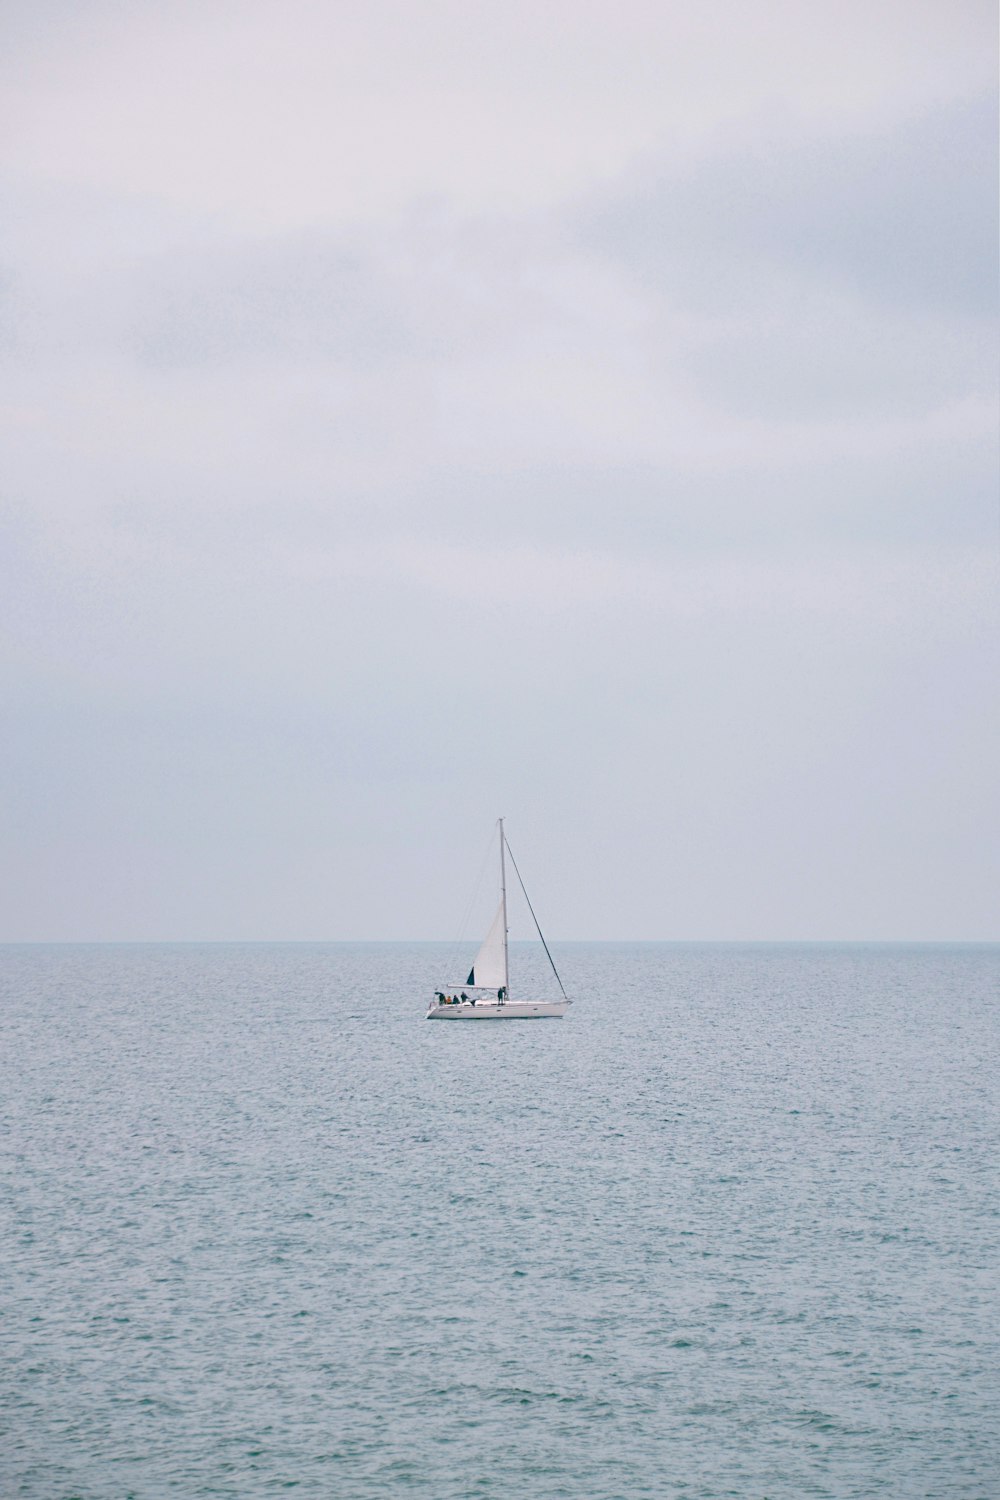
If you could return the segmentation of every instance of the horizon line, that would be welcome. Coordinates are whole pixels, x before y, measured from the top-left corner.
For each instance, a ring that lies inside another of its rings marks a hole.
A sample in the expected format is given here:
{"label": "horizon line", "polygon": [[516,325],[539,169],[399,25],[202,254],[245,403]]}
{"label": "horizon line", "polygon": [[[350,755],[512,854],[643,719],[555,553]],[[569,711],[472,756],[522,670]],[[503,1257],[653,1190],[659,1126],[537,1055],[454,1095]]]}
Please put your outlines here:
{"label": "horizon line", "polygon": [[[233,938],[176,937],[110,938],[74,938],[0,938],[0,947],[105,946],[322,946],[377,945],[475,946],[475,939],[433,938]],[[634,945],[708,946],[1000,946],[1000,937],[820,937],[798,938],[779,937],[681,938],[602,937],[598,938],[552,938],[552,944],[579,946]],[[537,944],[538,938],[511,938],[511,945]]]}

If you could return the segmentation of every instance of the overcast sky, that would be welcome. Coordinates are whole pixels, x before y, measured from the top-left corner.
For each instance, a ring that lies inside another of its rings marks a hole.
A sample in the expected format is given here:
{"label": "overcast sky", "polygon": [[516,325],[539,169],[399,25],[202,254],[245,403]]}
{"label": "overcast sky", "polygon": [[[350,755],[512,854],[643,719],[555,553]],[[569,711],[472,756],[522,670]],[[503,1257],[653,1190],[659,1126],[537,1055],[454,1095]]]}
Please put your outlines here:
{"label": "overcast sky", "polygon": [[0,939],[450,938],[455,935],[495,817],[502,813],[540,916],[555,938],[978,939],[1000,938],[995,7],[992,0],[722,0],[708,7],[669,0],[5,0],[0,11],[0,481],[2,666]]}

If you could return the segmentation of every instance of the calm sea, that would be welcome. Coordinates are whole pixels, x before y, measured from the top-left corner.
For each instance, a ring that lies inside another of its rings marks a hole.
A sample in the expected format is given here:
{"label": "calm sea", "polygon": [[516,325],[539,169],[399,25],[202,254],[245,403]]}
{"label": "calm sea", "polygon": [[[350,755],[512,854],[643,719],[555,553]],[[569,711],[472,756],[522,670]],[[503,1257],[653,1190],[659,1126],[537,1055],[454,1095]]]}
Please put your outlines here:
{"label": "calm sea", "polygon": [[301,1497],[544,1500],[853,1497],[992,1497],[1000,1494],[999,950],[994,947],[569,945],[556,952],[575,1003],[566,1021],[429,1025],[422,1011],[449,949],[388,944],[26,947],[0,949],[0,1495],[46,1500],[227,1496],[250,1500],[294,1489]]}

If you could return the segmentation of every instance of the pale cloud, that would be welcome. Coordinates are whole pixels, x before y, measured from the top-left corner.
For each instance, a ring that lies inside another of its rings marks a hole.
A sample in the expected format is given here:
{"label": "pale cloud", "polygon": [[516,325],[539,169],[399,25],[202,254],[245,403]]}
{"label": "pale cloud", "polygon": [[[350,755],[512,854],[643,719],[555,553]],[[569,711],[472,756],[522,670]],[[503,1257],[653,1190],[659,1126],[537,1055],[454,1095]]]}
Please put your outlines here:
{"label": "pale cloud", "polygon": [[863,131],[819,131],[804,125],[757,131],[693,166],[646,159],[600,205],[581,216],[581,232],[589,243],[620,260],[649,287],[681,296],[700,311],[745,309],[748,298],[780,306],[783,281],[793,296],[825,284],[870,304],[987,315],[996,313],[996,226],[998,157],[995,95],[992,88],[981,95]]}
{"label": "pale cloud", "polygon": [[619,175],[639,153],[657,147],[683,155],[701,152],[720,132],[763,111],[851,126],[907,116],[929,100],[947,100],[992,83],[993,15],[981,4],[805,5],[799,0],[708,8],[555,3],[438,0],[418,12],[401,0],[332,6],[293,0],[278,15],[271,4],[14,6],[10,20],[1,163],[50,181],[164,201],[261,231],[383,218],[420,195],[441,196],[468,211],[537,208]]}
{"label": "pale cloud", "polygon": [[285,577],[313,586],[325,583],[363,589],[401,588],[416,593],[430,609],[438,598],[463,607],[481,606],[489,580],[502,577],[505,602],[540,617],[578,613],[582,603],[600,610],[612,605],[619,615],[684,621],[771,618],[836,621],[855,630],[895,624],[912,635],[915,621],[928,611],[961,638],[987,626],[996,612],[997,563],[975,547],[870,551],[862,560],[842,547],[822,555],[789,548],[779,555],[725,552],[707,556],[630,557],[599,551],[521,545],[482,547],[452,543],[431,544],[417,536],[386,543],[347,543],[324,550],[279,546],[271,558]]}

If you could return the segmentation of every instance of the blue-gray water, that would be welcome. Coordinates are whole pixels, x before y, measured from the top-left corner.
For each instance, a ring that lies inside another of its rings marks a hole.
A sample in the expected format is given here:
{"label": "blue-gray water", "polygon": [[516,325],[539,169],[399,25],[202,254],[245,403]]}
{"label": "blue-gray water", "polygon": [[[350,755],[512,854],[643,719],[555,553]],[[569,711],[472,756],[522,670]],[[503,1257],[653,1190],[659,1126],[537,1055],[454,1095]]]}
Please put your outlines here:
{"label": "blue-gray water", "polygon": [[304,1496],[624,1500],[648,1497],[985,1497],[1000,1494],[997,948],[572,945],[558,954],[576,1003],[567,1021],[429,1025],[421,1016],[445,951],[429,945],[23,947],[0,950],[0,1494],[42,1500],[268,1495],[290,1488]]}

